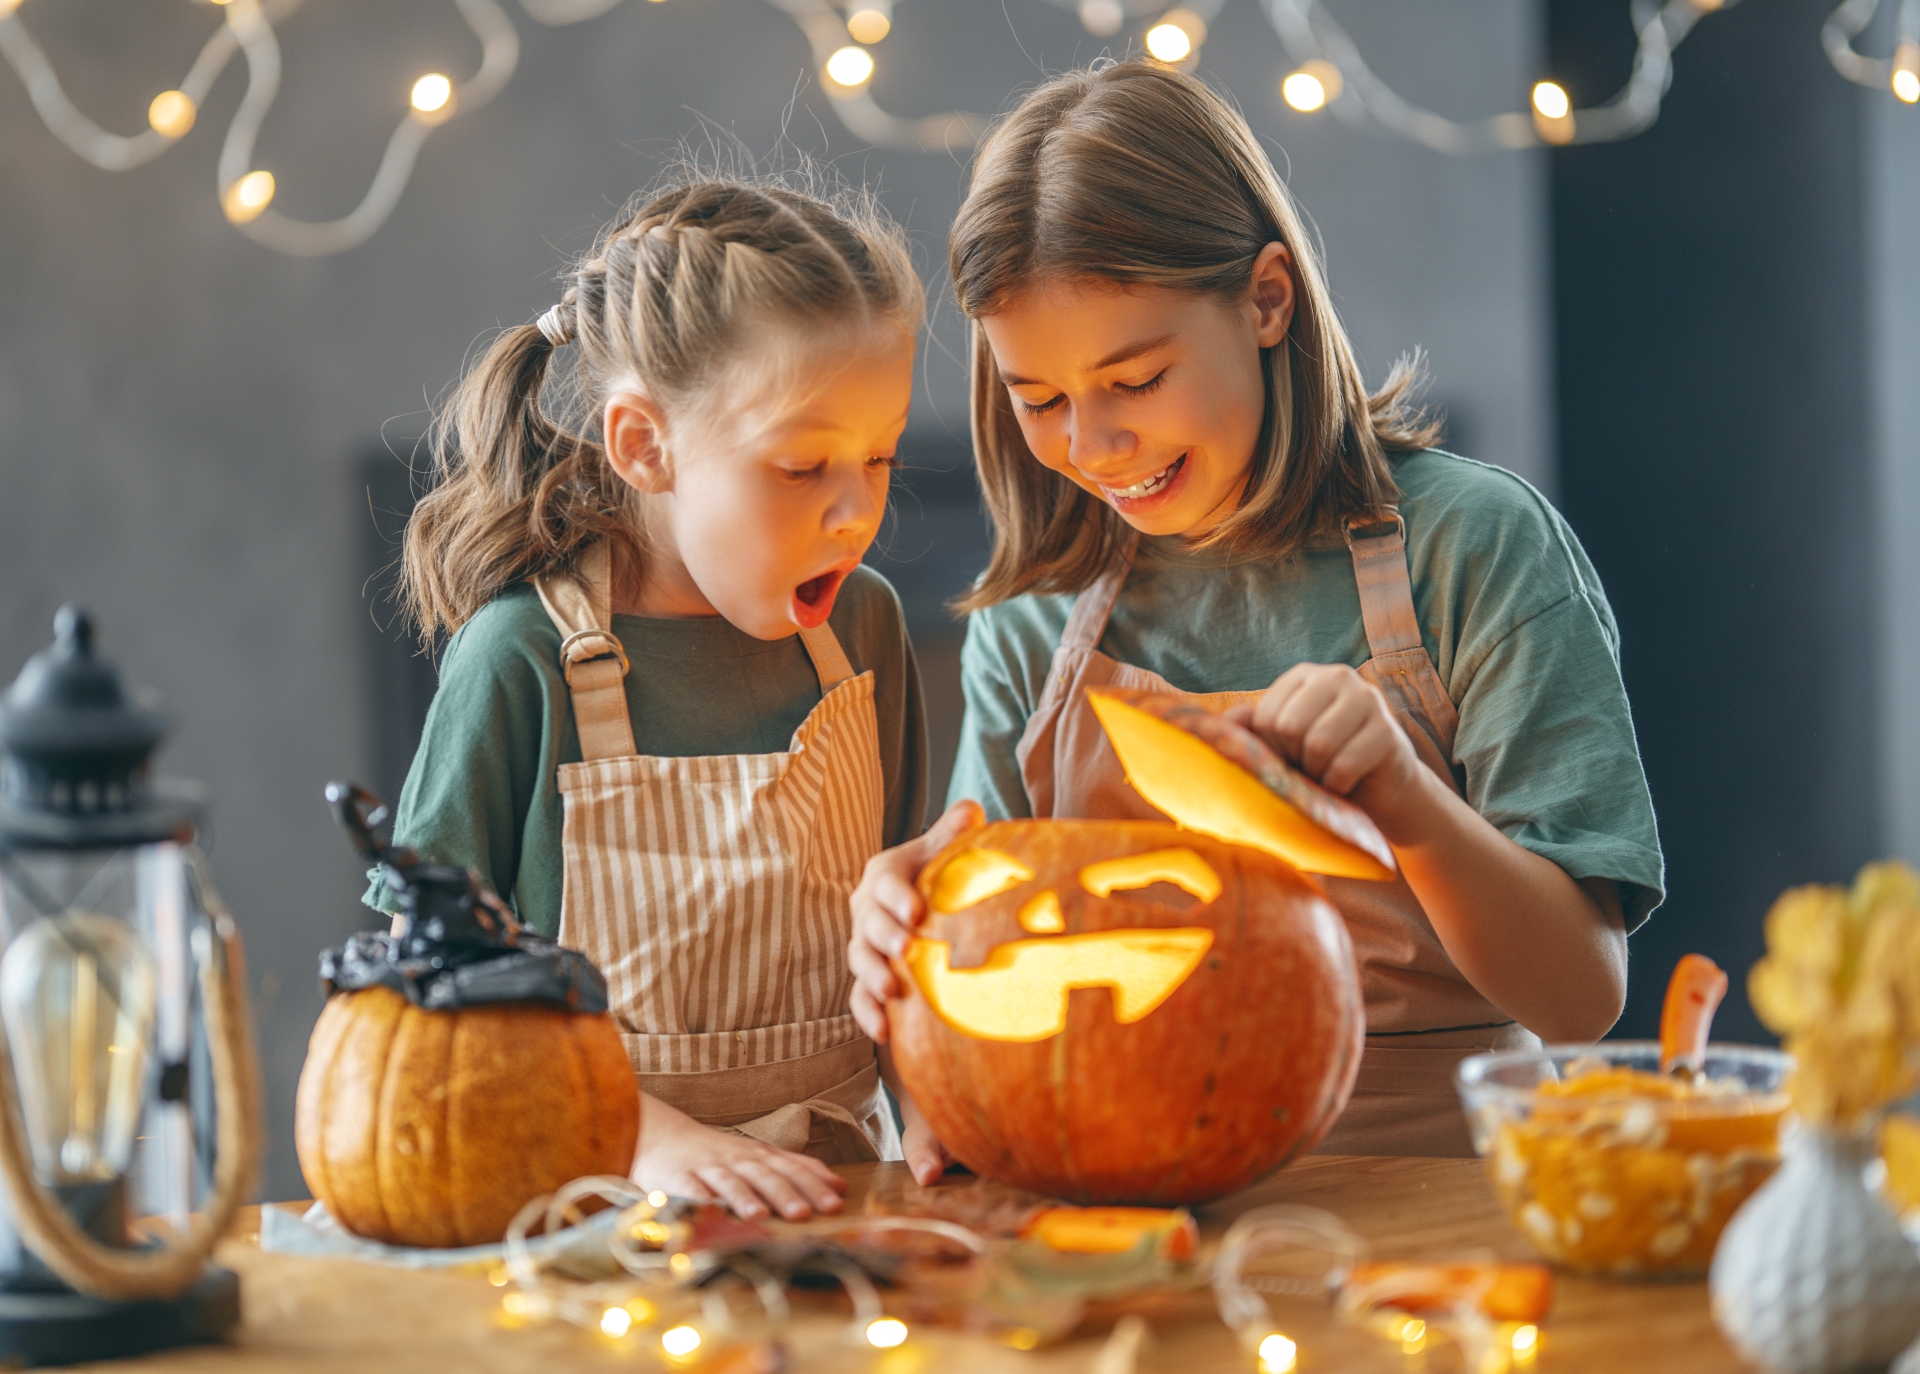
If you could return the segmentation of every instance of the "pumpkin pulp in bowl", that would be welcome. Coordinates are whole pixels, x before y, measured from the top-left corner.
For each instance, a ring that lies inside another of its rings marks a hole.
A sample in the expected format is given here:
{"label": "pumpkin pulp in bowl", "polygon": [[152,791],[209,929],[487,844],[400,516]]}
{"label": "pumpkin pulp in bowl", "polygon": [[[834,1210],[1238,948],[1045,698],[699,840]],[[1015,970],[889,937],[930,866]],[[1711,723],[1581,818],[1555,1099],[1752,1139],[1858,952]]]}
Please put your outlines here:
{"label": "pumpkin pulp in bowl", "polygon": [[1687,1278],[1705,1274],[1721,1231],[1735,1210],[1777,1167],[1780,1121],[1789,1106],[1784,1084],[1792,1059],[1777,1051],[1753,1047],[1709,1046],[1701,1069],[1690,1075],[1661,1074],[1659,1043],[1628,1041],[1482,1054],[1462,1063],[1457,1080],[1476,1143],[1508,1216],[1547,1258],[1576,1271],[1630,1277]]}

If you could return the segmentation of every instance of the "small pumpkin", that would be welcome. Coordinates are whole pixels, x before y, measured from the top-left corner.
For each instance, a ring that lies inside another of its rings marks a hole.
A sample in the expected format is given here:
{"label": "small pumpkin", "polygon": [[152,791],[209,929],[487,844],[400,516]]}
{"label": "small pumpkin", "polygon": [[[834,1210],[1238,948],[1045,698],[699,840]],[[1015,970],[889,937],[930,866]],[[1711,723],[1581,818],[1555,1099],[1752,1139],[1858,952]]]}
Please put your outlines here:
{"label": "small pumpkin", "polygon": [[381,846],[371,835],[384,810],[357,788],[335,783],[328,792],[364,855],[375,860],[403,908],[401,934],[363,933],[321,956],[322,979],[331,994],[314,1029],[296,1095],[295,1146],[309,1188],[343,1227],[365,1238],[405,1246],[450,1247],[498,1242],[523,1204],[583,1175],[628,1173],[641,1128],[639,1090],[607,1006],[604,979],[583,956],[520,928],[501,902],[465,869],[422,863],[409,851]]}

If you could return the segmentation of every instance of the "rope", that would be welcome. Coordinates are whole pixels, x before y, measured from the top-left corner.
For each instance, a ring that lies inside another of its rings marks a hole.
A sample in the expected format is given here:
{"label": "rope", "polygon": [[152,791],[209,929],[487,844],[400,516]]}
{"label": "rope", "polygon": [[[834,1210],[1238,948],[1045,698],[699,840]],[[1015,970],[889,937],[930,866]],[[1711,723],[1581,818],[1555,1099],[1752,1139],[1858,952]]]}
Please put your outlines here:
{"label": "rope", "polygon": [[213,1250],[253,1188],[260,1150],[259,1071],[245,989],[244,952],[236,925],[205,883],[196,858],[195,875],[213,930],[215,945],[200,969],[200,985],[206,1012],[217,1108],[216,1158],[213,1194],[180,1243],[152,1250],[126,1250],[105,1246],[81,1230],[35,1178],[30,1148],[18,1109],[19,1095],[3,1023],[0,1027],[0,1178],[4,1179],[13,1221],[35,1256],[73,1288],[102,1299],[122,1301],[173,1297],[199,1279]]}

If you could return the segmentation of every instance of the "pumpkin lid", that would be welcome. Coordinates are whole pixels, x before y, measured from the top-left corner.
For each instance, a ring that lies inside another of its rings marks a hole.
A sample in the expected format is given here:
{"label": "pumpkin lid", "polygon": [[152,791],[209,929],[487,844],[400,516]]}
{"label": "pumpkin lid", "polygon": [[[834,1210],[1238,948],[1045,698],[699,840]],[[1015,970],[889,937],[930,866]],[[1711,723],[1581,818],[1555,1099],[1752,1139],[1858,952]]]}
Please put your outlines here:
{"label": "pumpkin lid", "polygon": [[1137,793],[1181,826],[1217,839],[1269,852],[1303,871],[1337,877],[1390,880],[1398,870],[1391,847],[1369,816],[1356,805],[1324,789],[1281,760],[1257,735],[1223,716],[1174,695],[1106,687],[1088,692],[1089,700]]}
{"label": "pumpkin lid", "polygon": [[524,1002],[599,1014],[609,1009],[604,977],[585,955],[526,928],[472,869],[423,862],[411,848],[383,843],[374,833],[389,817],[388,807],[354,783],[329,783],[325,795],[362,856],[376,865],[401,908],[400,933],[362,932],[320,955],[320,976],[328,994],[382,985],[403,993],[414,1004],[429,1010]]}

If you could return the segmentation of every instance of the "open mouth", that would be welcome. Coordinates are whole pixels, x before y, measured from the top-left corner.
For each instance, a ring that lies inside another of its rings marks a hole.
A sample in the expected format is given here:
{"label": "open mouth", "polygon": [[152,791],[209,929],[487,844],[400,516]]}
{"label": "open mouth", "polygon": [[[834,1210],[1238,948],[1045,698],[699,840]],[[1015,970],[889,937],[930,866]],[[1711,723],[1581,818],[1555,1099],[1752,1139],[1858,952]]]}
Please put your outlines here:
{"label": "open mouth", "polygon": [[1153,496],[1166,488],[1182,470],[1188,455],[1183,453],[1179,458],[1158,472],[1139,482],[1123,488],[1108,487],[1104,489],[1110,498],[1117,501],[1137,501]]}
{"label": "open mouth", "polygon": [[832,570],[798,584],[793,595],[793,619],[805,628],[813,628],[825,622],[830,615],[838,589],[847,575],[846,570]]}

